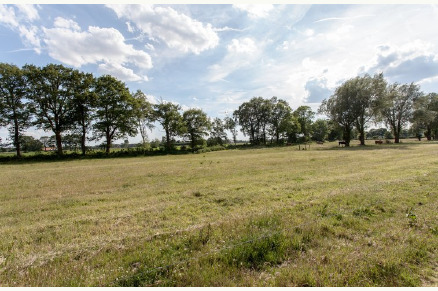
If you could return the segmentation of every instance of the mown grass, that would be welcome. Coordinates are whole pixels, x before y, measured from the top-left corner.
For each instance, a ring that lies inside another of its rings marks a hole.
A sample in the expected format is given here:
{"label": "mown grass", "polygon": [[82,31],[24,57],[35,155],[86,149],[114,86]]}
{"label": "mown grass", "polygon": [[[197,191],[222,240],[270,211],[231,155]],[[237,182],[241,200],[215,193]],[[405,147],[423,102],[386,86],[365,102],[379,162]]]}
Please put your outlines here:
{"label": "mown grass", "polygon": [[187,155],[95,160],[81,160],[0,165],[0,218],[0,286],[428,286],[437,284],[438,208],[438,143],[424,143],[393,145],[370,145],[365,147],[339,148],[335,144],[315,145],[310,150],[298,151],[296,147],[236,150]]}

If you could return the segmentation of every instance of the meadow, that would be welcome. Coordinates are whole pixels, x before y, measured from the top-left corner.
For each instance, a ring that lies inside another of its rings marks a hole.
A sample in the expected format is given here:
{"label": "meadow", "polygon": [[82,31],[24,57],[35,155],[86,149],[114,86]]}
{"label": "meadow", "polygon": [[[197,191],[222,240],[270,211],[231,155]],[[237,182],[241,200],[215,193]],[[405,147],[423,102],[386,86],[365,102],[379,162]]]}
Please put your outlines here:
{"label": "meadow", "polygon": [[0,164],[0,286],[438,286],[438,143],[407,141],[401,144],[368,145],[364,147],[339,148],[335,143],[313,145],[307,150],[299,150],[295,146],[272,148],[241,149],[195,154],[105,159],[11,163]]}

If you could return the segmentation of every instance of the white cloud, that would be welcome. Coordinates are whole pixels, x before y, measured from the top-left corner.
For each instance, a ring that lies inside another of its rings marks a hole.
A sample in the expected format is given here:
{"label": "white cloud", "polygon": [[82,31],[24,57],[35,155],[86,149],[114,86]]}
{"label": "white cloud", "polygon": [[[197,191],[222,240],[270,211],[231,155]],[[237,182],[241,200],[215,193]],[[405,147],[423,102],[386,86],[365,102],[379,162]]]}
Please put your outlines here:
{"label": "white cloud", "polygon": [[40,18],[39,15],[38,11],[34,5],[22,4],[16,4],[16,6],[21,13],[21,14],[25,16],[27,20],[31,22],[39,19]]}
{"label": "white cloud", "polygon": [[148,80],[147,76],[141,77],[139,75],[135,74],[133,70],[122,66],[121,64],[113,63],[102,63],[104,64],[99,64],[98,69],[99,72],[103,74],[109,74],[118,79],[131,82],[148,81]]}
{"label": "white cloud", "polygon": [[39,34],[40,32],[38,28],[32,24],[33,21],[39,19],[39,15],[37,9],[32,5],[21,5],[12,6],[0,5],[0,23],[8,27],[12,30],[18,32],[23,42],[26,46],[31,47],[36,53],[41,54],[41,43]]}
{"label": "white cloud", "polygon": [[39,30],[36,26],[30,25],[32,26],[27,26],[21,25],[17,27],[19,28],[18,29],[20,36],[25,44],[30,46],[33,47],[34,51],[39,54],[41,53],[41,42],[39,34]]}
{"label": "white cloud", "polygon": [[88,27],[88,31],[82,31],[77,23],[71,20],[56,18],[54,28],[43,28],[44,36],[44,41],[50,56],[53,58],[71,66],[78,67],[88,64],[100,64],[99,68],[101,71],[113,74],[126,81],[134,81],[147,80],[126,67],[129,64],[140,69],[148,69],[152,68],[152,63],[150,55],[143,51],[135,49],[132,45],[126,44],[123,35],[117,30],[113,28],[103,28],[92,26]]}
{"label": "white cloud", "polygon": [[220,39],[210,24],[204,24],[185,15],[178,12],[170,7],[166,7],[146,5],[106,5],[116,13],[119,18],[124,18],[130,21],[141,31],[146,34],[153,40],[158,40],[163,42],[169,47],[185,53],[191,52],[197,54],[217,46]]}
{"label": "white cloud", "polygon": [[262,44],[256,45],[255,41],[251,38],[247,37],[240,39],[233,39],[227,47],[227,54],[220,63],[213,65],[209,67],[209,81],[214,82],[222,80],[235,71],[253,65],[256,61],[257,57],[260,55]]}
{"label": "white cloud", "polygon": [[80,31],[81,29],[79,25],[74,21],[70,19],[66,19],[61,17],[56,17],[54,23],[54,27],[59,28],[72,29],[70,30],[76,31]]}
{"label": "white cloud", "polygon": [[235,4],[232,6],[238,9],[246,12],[250,18],[265,18],[270,15],[269,14],[274,8],[275,7],[271,4]]}
{"label": "white cloud", "polygon": [[19,23],[17,19],[16,18],[15,11],[13,7],[9,7],[5,5],[1,4],[3,5],[0,5],[0,23],[4,24],[5,25],[10,26],[15,28],[19,26]]}
{"label": "white cloud", "polygon": [[127,28],[129,32],[133,33],[134,32],[134,28],[132,26],[130,22],[126,22]]}

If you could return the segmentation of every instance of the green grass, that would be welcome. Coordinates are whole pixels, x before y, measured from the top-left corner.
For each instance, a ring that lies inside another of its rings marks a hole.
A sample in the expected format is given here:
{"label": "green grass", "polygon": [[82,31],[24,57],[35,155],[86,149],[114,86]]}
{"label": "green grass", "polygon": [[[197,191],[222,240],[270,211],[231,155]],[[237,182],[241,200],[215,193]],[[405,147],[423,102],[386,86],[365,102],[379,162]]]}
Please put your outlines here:
{"label": "green grass", "polygon": [[398,145],[370,145],[365,147],[339,148],[335,144],[313,145],[310,150],[298,151],[298,147],[286,147],[220,151],[197,154],[93,160],[79,160],[8,164],[0,165],[0,286],[437,286],[438,255],[438,143],[406,142]]}

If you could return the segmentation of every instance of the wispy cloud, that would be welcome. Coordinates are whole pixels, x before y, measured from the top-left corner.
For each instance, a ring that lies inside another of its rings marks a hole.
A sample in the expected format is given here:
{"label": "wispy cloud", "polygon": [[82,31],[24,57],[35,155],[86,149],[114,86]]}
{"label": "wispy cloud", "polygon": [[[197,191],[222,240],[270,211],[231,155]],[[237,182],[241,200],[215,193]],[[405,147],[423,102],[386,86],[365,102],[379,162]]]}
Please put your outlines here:
{"label": "wispy cloud", "polygon": [[328,21],[337,21],[350,20],[362,18],[367,17],[373,17],[376,15],[357,15],[359,16],[347,17],[338,17],[324,18],[313,22],[316,23]]}

